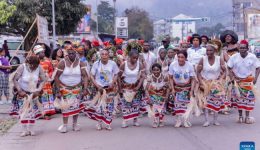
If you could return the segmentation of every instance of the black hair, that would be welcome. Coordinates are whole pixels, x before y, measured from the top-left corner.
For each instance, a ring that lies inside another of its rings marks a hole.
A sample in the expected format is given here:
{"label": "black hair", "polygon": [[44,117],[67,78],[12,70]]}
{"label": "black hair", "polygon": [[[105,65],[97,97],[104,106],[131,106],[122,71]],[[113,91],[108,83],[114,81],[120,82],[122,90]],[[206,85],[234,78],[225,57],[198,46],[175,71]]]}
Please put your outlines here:
{"label": "black hair", "polygon": [[179,54],[183,54],[187,60],[188,54],[185,50],[182,50],[178,52],[177,55],[178,57]]}
{"label": "black hair", "polygon": [[202,43],[201,36],[198,34],[193,34],[190,42],[191,43],[193,44],[193,41],[195,38],[199,39],[199,43],[201,44]]}
{"label": "black hair", "polygon": [[[56,60],[58,50],[60,49],[58,48],[54,50],[52,54],[52,60]],[[64,58],[64,55],[62,51],[62,55],[61,58]]]}
{"label": "black hair", "polygon": [[161,50],[165,51],[166,53],[166,49],[164,48],[160,48],[159,51],[160,54]]}
{"label": "black hair", "polygon": [[[225,39],[228,35],[231,36],[232,39],[230,43],[232,44],[236,44],[237,42],[237,41],[234,36],[235,35],[228,34],[224,36]],[[226,44],[226,41],[225,42]],[[227,45],[228,45],[228,44],[227,43]]]}
{"label": "black hair", "polygon": [[158,63],[154,63],[151,68],[152,70],[156,67],[160,69],[161,72],[162,70],[162,66]]}
{"label": "black hair", "polygon": [[202,35],[201,38],[203,38],[203,37],[207,39],[207,42],[211,41],[210,40],[210,38],[206,35]]}
{"label": "black hair", "polygon": [[64,41],[63,45],[68,44],[72,44],[72,42],[70,41]]}
{"label": "black hair", "polygon": [[92,47],[91,42],[88,40],[87,40],[83,43],[86,43],[88,46],[90,50]]}
{"label": "black hair", "polygon": [[129,57],[130,57],[135,54],[139,55],[139,51],[138,50],[133,48],[133,50],[132,48],[130,52],[129,53]]}

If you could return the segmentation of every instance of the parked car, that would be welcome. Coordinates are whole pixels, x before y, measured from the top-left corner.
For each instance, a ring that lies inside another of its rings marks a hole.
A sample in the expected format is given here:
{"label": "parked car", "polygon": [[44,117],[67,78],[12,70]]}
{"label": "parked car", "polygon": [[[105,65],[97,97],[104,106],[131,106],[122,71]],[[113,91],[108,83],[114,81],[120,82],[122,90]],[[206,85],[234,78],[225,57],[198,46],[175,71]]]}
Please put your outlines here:
{"label": "parked car", "polygon": [[[7,41],[7,43],[11,57],[13,57],[13,58],[10,63],[12,65],[16,65],[24,62],[25,60],[25,55],[26,53],[24,49],[24,45],[21,45],[18,51],[16,51],[16,50],[21,43],[21,40],[13,39],[6,39]],[[4,41],[2,39],[0,42],[1,48]]]}

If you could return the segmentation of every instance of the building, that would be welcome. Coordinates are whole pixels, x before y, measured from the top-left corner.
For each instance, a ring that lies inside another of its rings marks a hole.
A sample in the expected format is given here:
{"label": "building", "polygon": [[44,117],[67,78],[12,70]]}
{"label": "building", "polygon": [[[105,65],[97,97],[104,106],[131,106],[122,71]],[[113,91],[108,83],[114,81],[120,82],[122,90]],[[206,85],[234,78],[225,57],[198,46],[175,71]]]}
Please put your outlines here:
{"label": "building", "polygon": [[248,18],[247,14],[250,10],[255,9],[256,9],[260,10],[260,0],[232,0],[233,6],[233,30],[238,34],[239,38],[239,39],[243,39],[243,38],[247,39],[248,38],[247,33],[247,24]]}
{"label": "building", "polygon": [[180,14],[172,18],[166,19],[162,19],[157,21],[153,23],[154,27],[154,36],[157,41],[159,41],[158,39],[164,35],[169,35],[173,38],[177,38],[181,40],[186,40],[186,38],[196,32],[196,21],[198,21],[202,19],[203,18],[193,18],[189,16],[187,16],[183,14]]}
{"label": "building", "polygon": [[189,16],[183,15],[185,14],[180,14],[171,19],[171,36],[173,37],[177,37],[182,40],[186,40],[186,38],[196,32],[196,19]]}
{"label": "building", "polygon": [[155,21],[153,24],[153,26],[154,32],[153,30],[154,36],[154,37],[156,40],[160,40],[161,37],[165,35],[171,35],[171,24],[164,19],[160,19],[162,20]]}

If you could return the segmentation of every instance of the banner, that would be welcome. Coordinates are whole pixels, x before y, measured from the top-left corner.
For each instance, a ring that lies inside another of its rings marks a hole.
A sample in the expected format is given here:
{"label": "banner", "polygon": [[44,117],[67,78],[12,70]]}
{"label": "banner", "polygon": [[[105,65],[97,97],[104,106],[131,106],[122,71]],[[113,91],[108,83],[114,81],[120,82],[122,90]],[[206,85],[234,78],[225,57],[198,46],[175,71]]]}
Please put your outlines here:
{"label": "banner", "polygon": [[126,17],[116,17],[116,36],[119,38],[128,38],[128,18]]}
{"label": "banner", "polygon": [[37,15],[37,21],[38,37],[38,41],[39,43],[43,43],[49,46],[50,46],[49,34],[48,27],[48,22],[46,18],[41,16]]}
{"label": "banner", "polygon": [[78,26],[77,29],[77,33],[90,33],[91,29],[90,27],[91,15],[91,5],[86,5],[86,11],[87,9],[86,13],[87,12],[81,20],[81,21]]}

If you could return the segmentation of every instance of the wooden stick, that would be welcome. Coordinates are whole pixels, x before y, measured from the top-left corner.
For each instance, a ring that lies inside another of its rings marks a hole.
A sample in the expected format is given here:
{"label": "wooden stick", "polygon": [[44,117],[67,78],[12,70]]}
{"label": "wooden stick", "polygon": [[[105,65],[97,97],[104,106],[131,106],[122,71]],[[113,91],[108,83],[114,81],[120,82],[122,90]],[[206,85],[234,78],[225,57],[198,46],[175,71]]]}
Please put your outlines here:
{"label": "wooden stick", "polygon": [[14,56],[16,56],[19,49],[24,42],[27,37],[32,29],[37,20],[37,16],[34,21],[26,34],[21,43],[17,48],[15,52],[16,55],[12,56],[10,60],[9,59],[9,63],[13,60]]}

